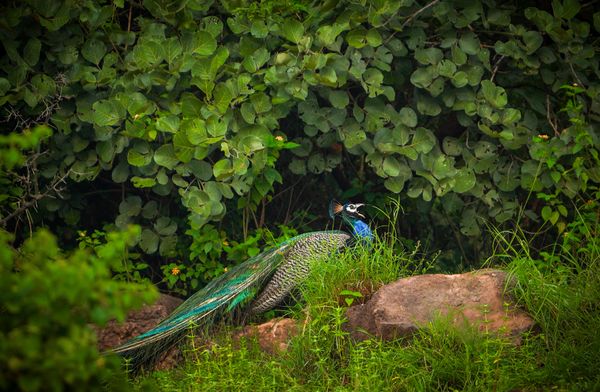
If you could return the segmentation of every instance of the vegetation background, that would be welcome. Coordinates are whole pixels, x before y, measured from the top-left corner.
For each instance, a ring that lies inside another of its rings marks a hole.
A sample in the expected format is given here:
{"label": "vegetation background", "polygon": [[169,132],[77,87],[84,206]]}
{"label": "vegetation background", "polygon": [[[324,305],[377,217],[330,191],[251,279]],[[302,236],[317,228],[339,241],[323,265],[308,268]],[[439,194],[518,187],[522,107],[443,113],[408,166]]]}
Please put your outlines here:
{"label": "vegetation background", "polygon": [[[330,198],[364,200],[385,246],[371,258],[398,264],[395,275],[378,276],[376,268],[344,289],[352,291],[361,280],[382,283],[406,274],[427,271],[452,272],[502,264],[524,278],[521,296],[543,328],[542,341],[515,352],[499,343],[498,362],[514,360],[517,366],[479,373],[447,372],[447,378],[418,379],[420,388],[461,389],[565,387],[586,389],[594,385],[597,366],[588,354],[599,345],[582,331],[597,330],[597,259],[600,87],[599,46],[600,16],[595,1],[560,0],[548,1],[439,0],[313,1],[92,0],[6,1],[0,8],[0,35],[4,52],[0,62],[0,184],[1,267],[0,388],[40,389],[118,381],[118,362],[97,355],[87,323],[102,323],[153,297],[152,281],[163,291],[186,296],[229,267],[296,233],[327,226],[325,209]],[[443,340],[446,333],[425,335],[406,351],[394,346],[361,347],[360,357],[332,352],[327,344],[342,346],[331,325],[310,348],[324,350],[312,359],[324,362],[331,378],[323,384],[272,377],[284,384],[365,389],[373,380],[350,382],[352,366],[378,366],[375,358],[389,352],[389,362],[409,361],[396,356],[440,347],[469,357],[453,365],[472,363],[472,349],[488,350],[489,341]],[[573,363],[549,365],[538,356],[562,353],[565,329],[575,331]],[[326,287],[328,295],[307,298],[306,303],[324,311],[313,320],[328,320],[342,308],[323,305],[345,288]],[[413,389],[408,374],[387,365],[385,381],[403,379]],[[390,197],[402,206],[401,216],[390,215]],[[504,373],[518,384],[497,384]],[[428,263],[409,261],[422,252]],[[281,374],[305,374],[293,366]],[[421,369],[433,369],[426,358]]]}

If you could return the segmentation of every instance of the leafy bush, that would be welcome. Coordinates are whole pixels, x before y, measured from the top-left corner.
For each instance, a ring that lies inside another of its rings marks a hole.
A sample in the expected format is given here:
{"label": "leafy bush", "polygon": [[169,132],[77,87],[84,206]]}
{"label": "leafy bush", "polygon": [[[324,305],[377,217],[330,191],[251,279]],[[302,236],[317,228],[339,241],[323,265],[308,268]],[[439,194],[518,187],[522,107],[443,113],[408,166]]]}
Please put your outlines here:
{"label": "leafy bush", "polygon": [[219,231],[210,223],[198,230],[190,229],[185,232],[192,238],[192,243],[189,248],[190,254],[188,259],[177,262],[167,263],[161,267],[168,288],[184,295],[198,289],[201,282],[210,280],[228,270],[225,262],[236,264],[260,253],[264,248],[278,244],[298,234],[296,230],[285,226],[279,226],[280,235],[276,236],[269,230],[265,228],[255,230],[242,241],[228,240],[224,231]]}
{"label": "leafy bush", "polygon": [[[9,125],[18,130],[43,121],[55,131],[37,164],[41,184],[66,175],[73,181],[88,184],[88,192],[75,191],[41,202],[42,216],[75,225],[98,204],[104,208],[90,215],[114,221],[119,228],[133,222],[144,226],[138,245],[145,254],[187,258],[189,239],[179,236],[189,228],[198,231],[209,222],[222,220],[229,211],[228,237],[248,230],[250,214],[268,200],[278,182],[292,183],[298,176],[336,172],[337,188],[399,193],[415,201],[414,210],[433,217],[433,224],[425,219],[414,225],[416,238],[442,226],[433,238],[448,243],[448,234],[473,237],[472,247],[480,246],[481,226],[487,219],[499,224],[516,218],[519,203],[526,203],[528,219],[544,219],[564,231],[571,199],[600,182],[597,127],[599,112],[598,53],[595,37],[600,28],[600,14],[574,0],[546,3],[439,0],[422,5],[411,1],[328,2],[286,1],[143,1],[49,2],[33,0],[2,6],[1,35],[7,55],[0,62],[0,103]],[[125,194],[117,207],[108,195],[113,191]],[[546,202],[527,199],[531,191],[542,194]],[[331,195],[323,191],[317,201],[323,205]]]}
{"label": "leafy bush", "polygon": [[110,241],[96,248],[96,253],[80,250],[65,255],[56,244],[56,239],[47,231],[39,230],[17,250],[10,247],[10,235],[0,230],[0,357],[0,390],[44,391],[77,390],[100,390],[106,385],[127,390],[126,378],[120,369],[120,362],[116,357],[99,355],[96,345],[96,336],[89,324],[103,325],[111,319],[123,320],[127,311],[155,298],[156,292],[151,285],[129,284],[113,280],[109,268],[125,250],[131,235],[110,235]]}

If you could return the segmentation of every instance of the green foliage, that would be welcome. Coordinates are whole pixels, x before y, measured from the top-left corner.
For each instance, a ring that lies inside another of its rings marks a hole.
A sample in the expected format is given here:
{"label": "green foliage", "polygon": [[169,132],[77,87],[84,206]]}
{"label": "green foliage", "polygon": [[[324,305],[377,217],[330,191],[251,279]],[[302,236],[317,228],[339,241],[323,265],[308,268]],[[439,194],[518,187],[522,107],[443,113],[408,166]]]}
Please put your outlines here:
{"label": "green foliage", "polygon": [[2,223],[0,226],[5,223],[4,219],[17,209],[19,205],[19,201],[26,192],[26,185],[23,184],[23,179],[18,177],[13,171],[25,165],[28,155],[38,147],[42,141],[52,135],[52,129],[44,125],[42,126],[36,126],[30,129],[25,129],[22,133],[12,132],[5,134],[0,134],[0,184],[2,188],[0,195],[0,216]]}
{"label": "green foliage", "polygon": [[276,245],[298,234],[296,230],[285,226],[279,226],[280,235],[276,236],[270,231],[265,228],[255,230],[242,241],[228,240],[224,231],[219,231],[212,224],[207,224],[200,230],[189,229],[185,233],[192,238],[192,242],[189,246],[190,256],[188,260],[169,263],[161,267],[165,281],[169,289],[185,295],[197,290],[202,282],[209,281],[227,271],[227,265],[235,265],[257,255],[264,249],[270,246]]}
{"label": "green foliage", "polygon": [[150,285],[128,284],[111,279],[110,267],[118,263],[131,238],[131,233],[107,235],[108,241],[96,247],[94,254],[82,249],[65,255],[56,244],[56,238],[46,231],[42,230],[37,232],[18,249],[10,247],[10,235],[0,231],[0,312],[2,320],[0,328],[0,389],[7,390],[40,391],[45,390],[58,391],[68,389],[100,390],[105,385],[127,390],[124,374],[119,370],[120,362],[116,357],[99,355],[96,345],[95,333],[88,324],[103,325],[111,319],[124,320],[127,311],[155,298],[156,292]]}
{"label": "green foliage", "polygon": [[[7,56],[0,61],[0,106],[9,125],[18,130],[31,123],[47,123],[54,131],[37,166],[45,179],[66,176],[72,181],[87,184],[111,178],[113,190],[128,189],[123,204],[139,197],[143,206],[158,201],[158,213],[143,215],[144,209],[120,207],[118,216],[103,216],[123,229],[131,222],[144,227],[138,244],[142,253],[175,259],[188,257],[181,235],[188,228],[199,230],[209,222],[253,212],[271,196],[277,184],[294,182],[296,176],[336,173],[377,190],[405,195],[419,208],[419,215],[430,215],[444,231],[471,238],[474,249],[481,245],[481,227],[487,220],[497,225],[517,218],[519,202],[526,203],[531,190],[547,201],[526,206],[528,218],[547,221],[561,230],[570,218],[569,201],[599,183],[597,120],[600,116],[597,48],[598,14],[591,15],[591,5],[568,0],[528,7],[519,3],[435,1],[424,7],[411,1],[347,2],[264,1],[186,2],[179,4],[158,1],[132,2],[104,0],[82,4],[66,1],[13,3],[2,7],[1,34]],[[76,225],[83,211],[97,200],[72,197],[66,188],[64,197],[41,205],[40,214]],[[414,226],[422,233],[430,232],[431,224]],[[249,221],[242,218],[245,235]]]}
{"label": "green foliage", "polygon": [[37,126],[32,129],[26,129],[21,133],[11,132],[6,135],[0,135],[0,169],[4,172],[5,170],[9,171],[24,164],[26,157],[24,153],[35,148],[40,144],[42,140],[52,136],[52,130],[47,126]]}
{"label": "green foliage", "polygon": [[[581,98],[587,90],[576,85],[559,87],[567,100],[563,110],[568,116],[571,126],[563,131],[559,138],[538,137],[535,144],[531,146],[530,151],[531,157],[540,162],[536,178],[540,176],[540,172],[546,172],[555,184],[554,193],[538,192],[538,198],[547,202],[540,212],[543,220],[557,226],[559,233],[564,231],[569,218],[568,212],[570,205],[565,200],[590,197],[595,193],[597,198],[598,185],[600,181],[600,160],[597,149],[598,141],[598,136],[593,130],[591,125],[586,122],[584,102]],[[531,189],[539,189],[534,183]],[[538,180],[543,181],[543,177]]]}
{"label": "green foliage", "polygon": [[109,267],[112,273],[113,279],[141,283],[147,280],[140,273],[148,268],[148,264],[140,261],[140,254],[136,253],[131,253],[129,250],[133,244],[137,243],[142,231],[139,226],[129,226],[125,232],[104,232],[97,229],[89,235],[84,231],[79,231],[79,236],[78,240],[80,249],[92,249],[96,255],[110,261]]}

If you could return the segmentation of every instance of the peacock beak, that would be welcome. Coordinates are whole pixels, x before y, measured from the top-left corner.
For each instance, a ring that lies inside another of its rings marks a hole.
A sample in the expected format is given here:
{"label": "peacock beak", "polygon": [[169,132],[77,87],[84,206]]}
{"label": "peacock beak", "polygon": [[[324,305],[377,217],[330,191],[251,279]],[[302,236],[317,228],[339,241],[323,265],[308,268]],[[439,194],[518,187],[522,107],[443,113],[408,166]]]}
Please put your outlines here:
{"label": "peacock beak", "polygon": [[[354,205],[358,208],[359,208],[365,205],[365,204],[362,203],[358,203]],[[364,215],[357,211],[356,214],[360,217],[364,219],[365,217]]]}

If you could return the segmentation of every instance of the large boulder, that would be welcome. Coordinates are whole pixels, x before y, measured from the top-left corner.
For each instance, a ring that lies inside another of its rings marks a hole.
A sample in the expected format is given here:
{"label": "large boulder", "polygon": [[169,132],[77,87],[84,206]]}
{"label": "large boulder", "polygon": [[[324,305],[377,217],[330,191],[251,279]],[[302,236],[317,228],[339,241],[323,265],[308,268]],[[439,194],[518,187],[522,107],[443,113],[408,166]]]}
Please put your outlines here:
{"label": "large boulder", "polygon": [[504,271],[494,270],[481,270],[474,272],[454,275],[432,274],[409,277],[381,287],[366,303],[350,307],[346,314],[349,321],[345,326],[353,338],[360,340],[375,336],[387,340],[410,335],[423,326],[439,317],[445,317],[457,327],[469,324],[483,331],[495,332],[501,335],[509,337],[518,342],[521,333],[534,327],[534,320],[525,312],[514,305],[506,291],[508,277]]}

